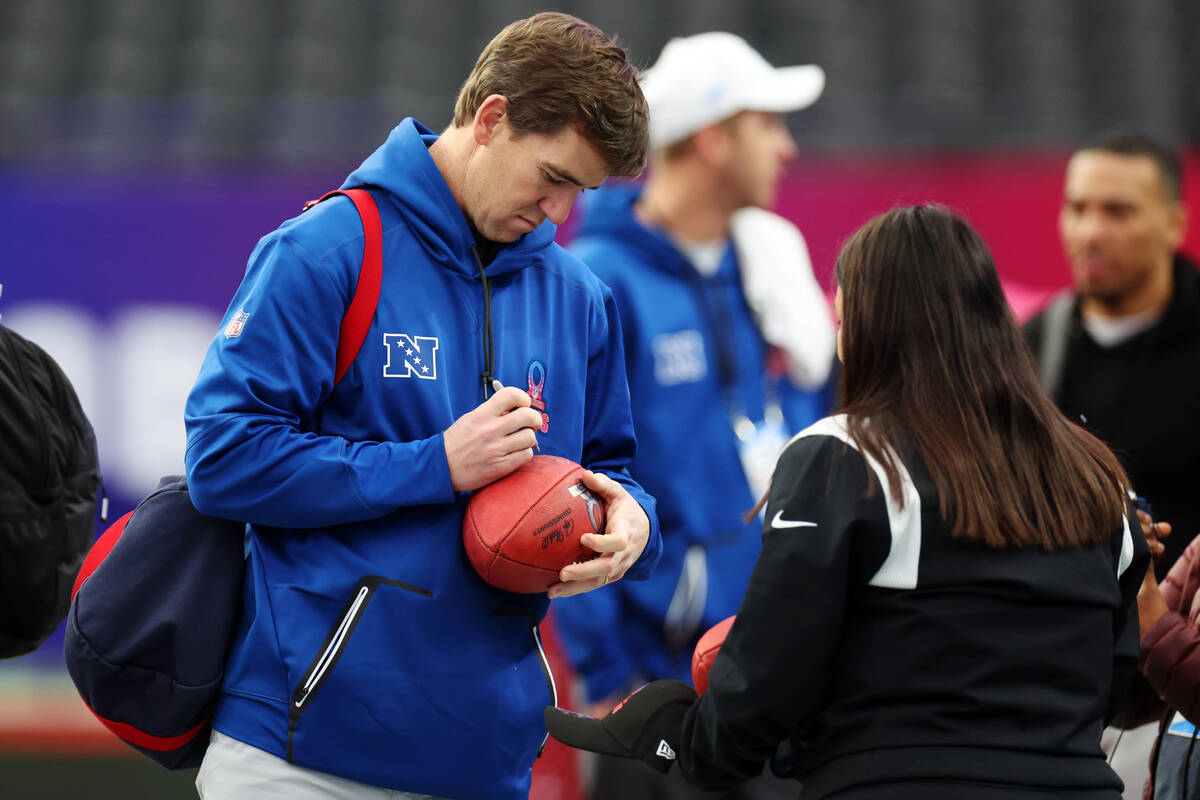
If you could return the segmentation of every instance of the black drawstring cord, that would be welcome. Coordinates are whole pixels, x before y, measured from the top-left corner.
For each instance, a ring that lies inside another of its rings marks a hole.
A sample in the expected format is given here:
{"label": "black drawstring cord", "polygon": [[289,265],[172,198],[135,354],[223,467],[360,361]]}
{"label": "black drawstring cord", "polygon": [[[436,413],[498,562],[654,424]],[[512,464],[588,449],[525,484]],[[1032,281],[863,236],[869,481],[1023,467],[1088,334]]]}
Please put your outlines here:
{"label": "black drawstring cord", "polygon": [[484,322],[484,330],[483,334],[485,351],[485,364],[481,379],[484,389],[484,396],[486,400],[492,388],[494,365],[494,342],[491,311],[490,284],[476,246],[472,245],[472,253],[479,269],[483,290]]}

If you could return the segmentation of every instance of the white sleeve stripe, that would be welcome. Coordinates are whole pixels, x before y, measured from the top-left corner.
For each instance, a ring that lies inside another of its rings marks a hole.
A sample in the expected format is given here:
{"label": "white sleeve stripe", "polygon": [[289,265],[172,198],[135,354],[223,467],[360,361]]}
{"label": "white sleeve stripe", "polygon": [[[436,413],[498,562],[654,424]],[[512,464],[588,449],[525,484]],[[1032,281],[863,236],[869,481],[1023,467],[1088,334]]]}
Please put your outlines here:
{"label": "white sleeve stripe", "polygon": [[1122,546],[1117,569],[1118,580],[1132,563],[1134,547],[1128,517],[1123,517],[1123,529]]}
{"label": "white sleeve stripe", "polygon": [[904,504],[902,509],[892,495],[883,465],[875,459],[859,450],[849,434],[844,413],[820,420],[796,435],[789,443],[808,436],[821,435],[835,437],[855,448],[869,465],[879,481],[886,505],[891,536],[889,555],[868,583],[873,586],[900,589],[914,589],[917,583],[922,534],[921,529],[921,501],[911,476],[903,463],[893,454],[894,462],[899,472]]}

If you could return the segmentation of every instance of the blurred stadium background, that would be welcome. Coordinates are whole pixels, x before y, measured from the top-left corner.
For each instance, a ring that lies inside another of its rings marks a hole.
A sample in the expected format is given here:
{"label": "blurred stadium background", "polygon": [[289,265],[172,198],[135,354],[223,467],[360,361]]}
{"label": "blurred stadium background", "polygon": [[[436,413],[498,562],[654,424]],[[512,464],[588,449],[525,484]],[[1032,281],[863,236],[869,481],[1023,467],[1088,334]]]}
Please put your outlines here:
{"label": "blurred stadium background", "polygon": [[[164,474],[182,470],[182,401],[256,239],[340,181],[408,114],[437,129],[449,122],[454,97],[481,47],[503,25],[547,6],[515,0],[0,0],[0,312],[4,323],[45,345],[70,374],[97,429],[115,519]],[[838,243],[867,218],[901,202],[939,201],[965,214],[989,240],[1018,312],[1026,313],[1069,280],[1055,230],[1065,157],[1078,142],[1110,127],[1137,128],[1188,148],[1187,196],[1196,197],[1200,115],[1200,2],[1191,0],[578,0],[557,5],[617,35],[640,65],[649,66],[668,37],[719,29],[740,33],[776,65],[818,63],[827,70],[827,90],[814,107],[789,118],[802,154],[789,174],[777,209],[798,224],[808,240],[819,278],[827,282]],[[60,636],[31,656],[0,665],[0,795],[7,797],[190,797],[191,774],[169,774],[134,756],[90,720],[61,669]],[[558,789],[542,784],[534,796],[559,797]],[[1200,226],[1193,226],[1190,250],[1200,241]]]}

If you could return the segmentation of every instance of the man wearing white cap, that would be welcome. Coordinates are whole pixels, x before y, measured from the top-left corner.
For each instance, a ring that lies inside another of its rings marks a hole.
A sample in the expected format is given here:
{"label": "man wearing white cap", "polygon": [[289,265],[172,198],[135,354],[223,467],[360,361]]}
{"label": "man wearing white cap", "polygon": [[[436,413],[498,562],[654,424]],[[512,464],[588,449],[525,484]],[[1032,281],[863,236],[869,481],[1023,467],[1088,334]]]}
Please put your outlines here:
{"label": "man wearing white cap", "polygon": [[[630,470],[657,499],[665,551],[656,573],[647,581],[556,602],[555,611],[569,653],[584,680],[592,710],[602,713],[633,684],[661,678],[689,680],[692,650],[703,631],[737,611],[760,548],[761,520],[746,523],[742,516],[760,498],[781,446],[789,436],[825,414],[835,337],[826,298],[814,278],[804,241],[793,224],[770,212],[786,164],[797,152],[781,114],[811,105],[824,89],[824,72],[815,65],[774,68],[739,36],[715,31],[670,41],[641,83],[650,108],[651,166],[645,186],[609,186],[589,198],[573,249],[611,288],[620,311],[638,451]],[[662,776],[634,761],[599,757],[593,796],[640,800],[710,797],[675,776]],[[766,776],[725,798],[795,797],[797,783]]]}

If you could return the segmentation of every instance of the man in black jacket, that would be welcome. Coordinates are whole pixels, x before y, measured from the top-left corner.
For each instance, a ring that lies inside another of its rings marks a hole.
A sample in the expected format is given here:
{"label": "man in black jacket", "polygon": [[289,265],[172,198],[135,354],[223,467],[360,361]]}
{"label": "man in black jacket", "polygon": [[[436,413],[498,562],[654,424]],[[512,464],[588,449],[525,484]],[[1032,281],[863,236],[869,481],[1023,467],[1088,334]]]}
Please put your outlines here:
{"label": "man in black jacket", "polygon": [[[1026,325],[1025,332],[1039,361],[1044,385],[1064,412],[1110,445],[1124,464],[1136,492],[1150,502],[1155,520],[1171,523],[1173,530],[1155,567],[1160,580],[1200,528],[1200,389],[1200,272],[1179,251],[1186,231],[1186,210],[1181,197],[1181,169],[1178,153],[1142,136],[1126,135],[1101,140],[1077,150],[1068,163],[1059,226],[1074,281],[1074,291],[1062,294]],[[1119,741],[1112,763],[1126,783],[1126,797],[1141,797],[1154,730],[1153,723],[1118,734],[1110,729],[1105,736],[1106,748]]]}
{"label": "man in black jacket", "polygon": [[1186,212],[1180,196],[1180,164],[1178,154],[1141,136],[1121,136],[1083,147],[1069,161],[1059,228],[1075,282],[1074,292],[1057,300],[1027,324],[1025,330],[1059,407],[1072,419],[1078,421],[1110,445],[1122,460],[1138,494],[1149,500],[1156,520],[1172,523],[1174,531],[1156,568],[1160,579],[1200,528],[1200,424],[1200,278],[1195,265],[1177,251],[1185,236]]}

